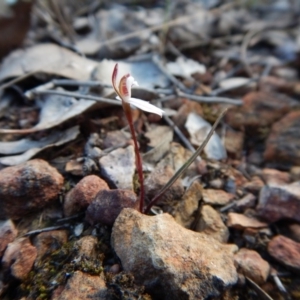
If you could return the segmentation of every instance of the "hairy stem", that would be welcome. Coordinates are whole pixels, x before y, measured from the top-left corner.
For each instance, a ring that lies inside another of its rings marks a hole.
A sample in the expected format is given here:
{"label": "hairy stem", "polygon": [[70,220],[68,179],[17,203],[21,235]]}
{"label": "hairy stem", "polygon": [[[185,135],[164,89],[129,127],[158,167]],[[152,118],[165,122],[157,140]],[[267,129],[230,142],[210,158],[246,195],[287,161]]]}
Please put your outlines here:
{"label": "hairy stem", "polygon": [[140,206],[139,205],[140,212],[143,212],[144,204],[144,194],[145,196],[144,187],[144,183],[143,172],[141,155],[140,154],[137,140],[133,123],[132,115],[130,105],[124,101],[122,101],[123,107],[129,126],[133,141],[134,141],[134,146],[136,161],[136,166],[138,173],[140,185],[140,194],[139,198],[140,198],[139,202]]}

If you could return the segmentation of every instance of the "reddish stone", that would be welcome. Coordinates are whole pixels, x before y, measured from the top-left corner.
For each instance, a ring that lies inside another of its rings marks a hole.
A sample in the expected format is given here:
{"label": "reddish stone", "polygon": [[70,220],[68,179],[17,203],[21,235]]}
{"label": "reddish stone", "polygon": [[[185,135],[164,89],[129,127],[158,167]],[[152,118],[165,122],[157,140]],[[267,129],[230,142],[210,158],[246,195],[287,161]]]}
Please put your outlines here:
{"label": "reddish stone", "polygon": [[281,235],[278,235],[271,240],[268,245],[268,251],[271,256],[284,265],[289,268],[295,271],[299,272],[300,270],[300,243],[298,243],[292,240]]}
{"label": "reddish stone", "polygon": [[235,260],[235,264],[239,273],[241,273],[245,276],[248,277],[258,284],[261,284],[265,282],[269,274],[270,270],[270,266],[268,262],[261,258],[261,256],[255,251],[244,248],[241,248],[238,253],[236,253],[234,258]]}
{"label": "reddish stone", "polygon": [[88,207],[86,213],[86,219],[89,223],[93,225],[99,223],[111,226],[113,225],[115,220],[121,212],[123,208],[132,208],[138,210],[139,208],[139,202],[137,198],[135,193],[130,190],[125,190],[118,189],[114,190],[103,190],[99,192],[96,196],[94,200]]}
{"label": "reddish stone", "polygon": [[234,107],[228,111],[225,117],[227,122],[234,128],[242,128],[246,127],[253,128],[264,127],[269,126],[281,118],[285,114],[289,112],[297,103],[297,102],[290,98],[282,94],[277,93],[261,92],[249,92],[243,99],[244,104],[240,107]]}
{"label": "reddish stone", "polygon": [[56,292],[56,296],[51,298],[54,300],[65,300],[94,299],[104,300],[107,299],[107,290],[105,282],[102,276],[94,276],[78,271],[76,271],[69,279],[66,285],[62,291],[61,290]]}
{"label": "reddish stone", "polygon": [[22,217],[26,214],[42,208],[44,206],[57,198],[63,186],[64,179],[59,172],[45,161],[40,159],[35,159],[16,166],[6,168],[0,171],[0,218],[9,217],[13,219],[18,219]]}
{"label": "reddish stone", "polygon": [[242,214],[234,213],[229,213],[228,215],[227,226],[230,227],[238,229],[251,228],[263,228],[268,226],[267,224],[259,221],[259,220],[252,218],[250,218]]}
{"label": "reddish stone", "polygon": [[228,193],[222,190],[208,189],[203,189],[203,199],[204,203],[208,204],[217,205],[225,205],[235,198],[235,195]]}
{"label": "reddish stone", "polygon": [[15,226],[11,220],[7,220],[5,221],[1,221],[0,224],[0,256],[1,258],[3,254],[5,249],[9,243],[13,242],[16,237],[18,233],[18,231],[15,227]]}
{"label": "reddish stone", "polygon": [[64,207],[64,212],[65,216],[70,216],[85,210],[88,206],[94,199],[97,194],[100,190],[109,189],[107,183],[96,175],[89,175],[80,180],[74,188],[68,192],[65,198]]}
{"label": "reddish stone", "polygon": [[289,219],[294,220],[300,222],[300,184],[294,184],[279,186],[265,186],[261,191],[259,197],[259,202],[257,208],[258,215],[268,222],[275,222],[281,219]]}
{"label": "reddish stone", "polygon": [[35,247],[31,245],[29,238],[21,238],[16,240],[8,245],[4,253],[2,260],[2,266],[4,270],[10,269],[11,275],[18,279],[22,280],[27,276],[31,269],[33,265],[37,255],[37,251]]}
{"label": "reddish stone", "polygon": [[273,125],[270,133],[268,138],[266,142],[266,149],[264,155],[265,160],[284,164],[285,163],[300,165],[300,141],[299,137],[300,119],[300,110],[290,112],[290,113],[284,117],[279,121]]}
{"label": "reddish stone", "polygon": [[263,169],[261,174],[263,179],[265,183],[269,185],[276,184],[280,185],[284,184],[288,184],[290,181],[291,180],[290,175],[288,172],[284,172],[274,169],[264,168],[266,169]]}

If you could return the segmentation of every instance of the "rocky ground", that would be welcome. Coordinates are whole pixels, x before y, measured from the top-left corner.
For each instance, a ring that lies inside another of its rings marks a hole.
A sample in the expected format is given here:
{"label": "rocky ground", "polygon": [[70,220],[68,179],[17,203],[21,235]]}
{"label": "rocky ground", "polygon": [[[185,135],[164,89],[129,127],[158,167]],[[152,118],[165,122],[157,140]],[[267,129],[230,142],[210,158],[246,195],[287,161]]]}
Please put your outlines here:
{"label": "rocky ground", "polygon": [[[300,89],[299,70],[300,44],[299,4],[289,1],[265,1],[261,3],[225,1],[206,1],[206,5],[187,1],[168,6],[165,2],[147,1],[143,3],[110,5],[94,1],[82,1],[76,5],[64,0],[59,6],[50,7],[38,0],[31,8],[31,23],[19,43],[3,49],[0,71],[0,165],[0,299],[150,299],[300,299]],[[154,198],[203,141],[213,123],[225,108],[226,114],[204,151],[182,174],[146,215],[138,211],[140,184],[136,171],[134,146],[121,106],[111,88],[112,67],[118,60],[121,72],[132,72],[141,87],[133,90],[133,96],[150,101],[165,111],[164,118],[132,109],[133,118],[143,160],[146,205]],[[19,8],[9,7],[16,15]]]}

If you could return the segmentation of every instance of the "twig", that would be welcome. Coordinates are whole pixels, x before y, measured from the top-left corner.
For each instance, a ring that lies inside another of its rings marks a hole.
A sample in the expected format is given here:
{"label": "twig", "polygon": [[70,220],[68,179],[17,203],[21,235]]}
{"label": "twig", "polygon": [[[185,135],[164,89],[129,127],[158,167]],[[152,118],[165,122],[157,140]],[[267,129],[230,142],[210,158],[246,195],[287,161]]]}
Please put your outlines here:
{"label": "twig", "polygon": [[258,295],[261,300],[273,300],[273,298],[269,295],[258,285],[252,280],[248,277],[246,275],[246,279],[248,283],[254,290]]}
{"label": "twig", "polygon": [[282,283],[279,277],[278,276],[277,270],[276,270],[273,268],[272,267],[270,274],[274,281],[276,285],[280,292],[285,293],[283,294],[288,294],[287,290],[286,289]]}
{"label": "twig", "polygon": [[250,68],[250,66],[249,62],[247,58],[247,49],[250,43],[252,38],[256,35],[260,33],[263,29],[261,28],[257,29],[255,29],[251,31],[248,32],[245,36],[242,43],[240,51],[241,51],[241,59],[244,65],[245,69],[250,77],[253,77],[253,74]]}
{"label": "twig", "polygon": [[0,91],[9,87],[15,84],[16,83],[17,83],[40,71],[41,70],[36,70],[29,72],[16,78],[12,79],[12,80],[7,82],[7,83],[2,84],[0,87]]}
{"label": "twig", "polygon": [[188,149],[193,153],[197,152],[196,151],[195,149],[189,141],[184,135],[181,131],[169,117],[165,114],[164,113],[163,117],[165,121],[169,124],[169,126],[173,128],[175,132],[178,136],[179,138]]}
{"label": "twig", "polygon": [[234,99],[222,97],[208,96],[202,96],[189,94],[179,91],[178,94],[178,96],[188,98],[188,99],[200,102],[207,103],[213,103],[217,102],[218,103],[222,103],[238,105],[242,105],[243,103],[243,101],[238,99]]}
{"label": "twig", "polygon": [[[91,100],[99,102],[117,105],[122,105],[120,101],[115,100],[107,98],[101,97],[96,96],[84,95],[77,93],[63,91],[49,90],[35,90],[28,94],[30,97],[31,93],[36,94],[49,94],[58,95],[80,99],[84,99]],[[26,98],[27,96],[27,91],[25,94]]]}
{"label": "twig", "polygon": [[46,232],[54,230],[69,228],[69,225],[57,225],[59,226],[54,226],[41,229],[34,230],[26,233],[26,234],[23,235],[25,236],[29,236],[37,234],[44,232]]}
{"label": "twig", "polygon": [[207,144],[214,132],[217,126],[222,118],[225,114],[227,110],[228,109],[224,109],[221,113],[218,118],[215,122],[205,139],[201,145],[196,151],[188,160],[174,175],[167,183],[149,203],[144,212],[145,214],[148,213],[151,208],[161,197],[174,183],[182,174],[192,163],[198,156],[203,150]]}
{"label": "twig", "polygon": [[67,222],[71,221],[80,217],[83,217],[85,213],[80,213],[67,217],[57,220],[56,219],[56,223],[60,223]]}
{"label": "twig", "polygon": [[154,63],[165,76],[176,86],[181,90],[184,91],[188,92],[188,89],[178,80],[171,74],[166,69],[163,65],[161,61],[160,60],[157,55],[154,55],[152,58],[152,60]]}
{"label": "twig", "polygon": [[51,81],[55,86],[84,86],[95,87],[99,86],[103,87],[112,88],[112,85],[108,84],[105,84],[98,81],[83,81],[79,80],[61,79],[55,79]]}

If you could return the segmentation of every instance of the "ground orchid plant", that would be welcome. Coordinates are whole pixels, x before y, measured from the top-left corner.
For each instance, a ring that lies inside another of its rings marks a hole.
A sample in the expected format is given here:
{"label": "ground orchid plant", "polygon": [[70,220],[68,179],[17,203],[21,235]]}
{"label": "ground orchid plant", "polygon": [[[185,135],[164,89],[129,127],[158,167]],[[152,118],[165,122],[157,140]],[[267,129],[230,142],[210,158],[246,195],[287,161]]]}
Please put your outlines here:
{"label": "ground orchid plant", "polygon": [[140,184],[140,211],[143,212],[144,204],[144,187],[143,172],[141,156],[139,151],[138,144],[135,132],[131,110],[130,104],[144,111],[156,114],[162,117],[164,111],[146,101],[140,99],[132,98],[131,95],[131,88],[134,86],[138,86],[138,84],[130,74],[127,74],[121,77],[120,81],[117,83],[118,68],[118,64],[116,64],[113,71],[112,76],[112,81],[113,87],[117,95],[117,99],[121,100],[124,112],[128,122],[133,141],[134,141],[134,147],[136,159],[136,163]]}
{"label": "ground orchid plant", "polygon": [[135,152],[137,169],[140,183],[140,211],[143,213],[148,213],[153,205],[155,205],[161,197],[174,183],[200,154],[204,149],[215,130],[220,121],[226,112],[226,108],[224,111],[223,110],[215,122],[210,131],[203,142],[199,147],[193,154],[176,172],[172,177],[166,184],[149,203],[144,211],[144,186],[143,175],[142,162],[135,133],[130,105],[134,105],[138,108],[151,113],[157,114],[162,117],[164,112],[159,108],[145,101],[131,97],[131,90],[132,86],[137,86],[138,84],[130,74],[125,75],[122,77],[117,86],[118,64],[116,64],[112,75],[112,82],[114,89],[117,94],[117,99],[121,100],[124,111],[127,119],[134,143]]}

